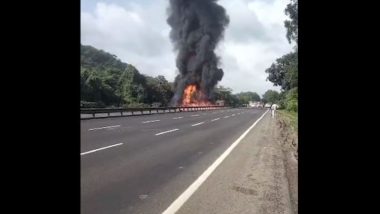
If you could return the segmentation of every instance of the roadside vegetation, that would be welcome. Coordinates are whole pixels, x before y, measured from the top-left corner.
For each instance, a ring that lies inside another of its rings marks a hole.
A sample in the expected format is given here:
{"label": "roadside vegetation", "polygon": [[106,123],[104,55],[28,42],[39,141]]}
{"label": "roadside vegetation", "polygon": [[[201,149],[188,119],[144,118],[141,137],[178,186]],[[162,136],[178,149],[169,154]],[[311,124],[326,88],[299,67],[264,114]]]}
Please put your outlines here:
{"label": "roadside vegetation", "polygon": [[[272,101],[279,104],[281,109],[284,109],[288,114],[283,113],[286,115],[295,115],[295,119],[297,120],[298,104],[298,0],[291,0],[291,3],[288,4],[285,10],[285,14],[291,19],[285,21],[284,24],[287,30],[286,38],[290,44],[294,44],[293,51],[275,60],[275,62],[265,71],[268,75],[267,79],[272,82],[276,86],[281,86],[281,92],[277,95],[273,95],[273,92],[271,92]],[[265,93],[264,96],[265,99]]]}

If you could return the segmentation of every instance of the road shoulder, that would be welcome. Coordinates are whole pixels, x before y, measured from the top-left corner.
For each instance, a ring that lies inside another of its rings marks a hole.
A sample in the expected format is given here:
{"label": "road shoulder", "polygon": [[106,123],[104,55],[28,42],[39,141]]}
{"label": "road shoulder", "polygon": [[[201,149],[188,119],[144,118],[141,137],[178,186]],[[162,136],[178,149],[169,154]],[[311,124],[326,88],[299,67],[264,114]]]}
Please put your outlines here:
{"label": "road shoulder", "polygon": [[287,150],[285,150],[281,144],[281,132],[275,120],[268,113],[248,134],[224,161],[180,209],[177,213],[298,213],[297,202],[298,198],[297,193],[297,176],[298,170],[296,158]]}

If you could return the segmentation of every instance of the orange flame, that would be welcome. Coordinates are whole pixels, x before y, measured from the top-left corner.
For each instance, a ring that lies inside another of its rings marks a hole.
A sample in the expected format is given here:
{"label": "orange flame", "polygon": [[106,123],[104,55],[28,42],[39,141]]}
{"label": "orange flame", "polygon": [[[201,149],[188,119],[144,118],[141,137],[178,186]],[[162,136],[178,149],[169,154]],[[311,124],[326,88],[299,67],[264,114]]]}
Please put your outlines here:
{"label": "orange flame", "polygon": [[204,97],[202,92],[197,89],[196,85],[192,84],[186,87],[183,94],[182,102],[182,106],[208,106],[212,105],[212,103],[206,100],[202,100],[202,97]]}
{"label": "orange flame", "polygon": [[192,102],[192,98],[196,95],[196,85],[189,85],[185,88],[183,96],[182,105],[188,105]]}

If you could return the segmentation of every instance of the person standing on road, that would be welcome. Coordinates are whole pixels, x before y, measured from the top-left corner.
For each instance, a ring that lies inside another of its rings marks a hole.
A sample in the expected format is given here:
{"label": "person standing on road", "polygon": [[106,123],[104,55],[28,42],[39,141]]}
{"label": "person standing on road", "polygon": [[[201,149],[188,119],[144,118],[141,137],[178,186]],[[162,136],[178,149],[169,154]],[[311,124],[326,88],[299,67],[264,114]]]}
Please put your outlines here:
{"label": "person standing on road", "polygon": [[275,112],[277,108],[277,105],[275,104],[274,103],[271,107],[272,118],[276,117],[275,116]]}

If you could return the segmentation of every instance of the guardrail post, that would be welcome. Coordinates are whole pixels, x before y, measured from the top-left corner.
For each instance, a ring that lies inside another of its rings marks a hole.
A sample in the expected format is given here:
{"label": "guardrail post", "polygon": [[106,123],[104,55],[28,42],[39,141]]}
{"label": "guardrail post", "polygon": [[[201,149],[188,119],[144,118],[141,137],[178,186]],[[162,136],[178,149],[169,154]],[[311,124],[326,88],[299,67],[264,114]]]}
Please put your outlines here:
{"label": "guardrail post", "polygon": [[92,113],[92,114],[95,119],[95,113]]}
{"label": "guardrail post", "polygon": [[108,118],[110,116],[110,112],[108,112]]}
{"label": "guardrail post", "polygon": [[121,113],[121,116],[123,116],[123,111],[119,112]]}

